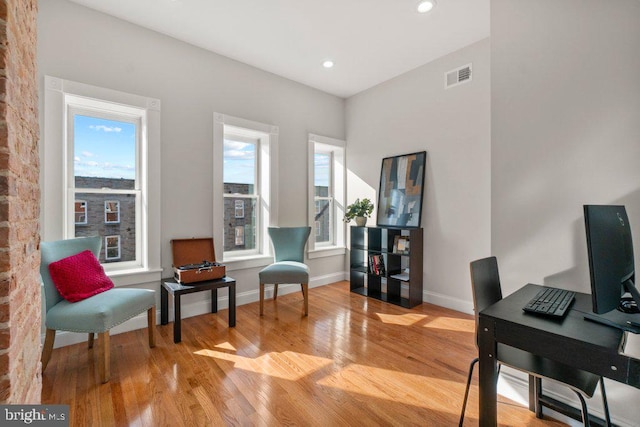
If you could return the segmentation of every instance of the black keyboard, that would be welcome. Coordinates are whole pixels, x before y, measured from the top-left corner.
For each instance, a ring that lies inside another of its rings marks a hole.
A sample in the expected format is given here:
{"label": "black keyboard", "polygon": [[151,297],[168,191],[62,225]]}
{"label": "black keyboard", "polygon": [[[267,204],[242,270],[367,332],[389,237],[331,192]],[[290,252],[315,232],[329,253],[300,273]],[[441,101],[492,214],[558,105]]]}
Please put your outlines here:
{"label": "black keyboard", "polygon": [[562,289],[547,287],[543,287],[543,289],[523,307],[523,311],[527,312],[549,316],[560,318],[564,316],[575,298],[575,292]]}

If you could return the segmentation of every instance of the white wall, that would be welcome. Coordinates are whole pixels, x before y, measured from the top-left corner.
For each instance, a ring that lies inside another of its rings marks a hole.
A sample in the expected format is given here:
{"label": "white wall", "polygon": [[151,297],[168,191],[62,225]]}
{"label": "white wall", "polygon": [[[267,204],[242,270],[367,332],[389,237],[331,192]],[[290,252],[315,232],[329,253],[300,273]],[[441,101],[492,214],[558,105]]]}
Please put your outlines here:
{"label": "white wall", "polygon": [[[212,236],[213,176],[213,111],[279,126],[279,224],[284,226],[307,224],[307,162],[308,132],[344,140],[344,100],[238,62],[63,0],[39,1],[38,32],[38,72],[42,95],[43,76],[47,75],[159,99],[162,103],[161,202],[162,263],[165,277],[170,276],[171,252],[169,241],[174,238]],[[309,261],[313,281],[325,283],[344,271],[344,256]],[[232,272],[237,279],[238,303],[256,300],[258,287],[257,268]],[[184,313],[207,312],[206,294],[195,294],[183,299]],[[146,284],[151,288],[159,289],[158,284]],[[40,142],[46,148],[47,140]]]}
{"label": "white wall", "polygon": [[[346,104],[348,187],[348,203],[359,197],[370,197],[376,200],[380,176],[381,159],[388,156],[427,150],[427,161],[422,226],[424,230],[424,300],[468,312],[472,311],[469,271],[469,261],[490,254],[490,113],[489,38],[479,42],[388,81],[348,99]],[[469,63],[473,64],[473,81],[448,89],[444,89],[444,73]],[[375,216],[368,222],[375,225]]]}
{"label": "white wall", "polygon": [[[557,1],[493,0],[491,7],[492,194],[492,251],[499,259],[504,292],[508,294],[529,282],[553,285],[590,293],[589,276],[582,204],[626,204],[634,235],[636,254],[636,266],[640,266],[640,101],[640,3],[636,0],[569,0]],[[634,426],[639,416],[640,391],[607,381],[611,413],[619,422]],[[590,401],[590,406],[600,408],[600,397]]]}

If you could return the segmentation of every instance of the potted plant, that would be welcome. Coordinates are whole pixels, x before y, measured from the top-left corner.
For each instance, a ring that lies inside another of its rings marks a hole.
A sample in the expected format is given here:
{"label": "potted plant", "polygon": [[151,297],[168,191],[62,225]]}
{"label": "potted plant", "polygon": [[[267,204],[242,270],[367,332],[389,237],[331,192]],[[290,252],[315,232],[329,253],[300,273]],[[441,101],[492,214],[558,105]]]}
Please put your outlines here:
{"label": "potted plant", "polygon": [[368,198],[365,198],[361,200],[358,197],[355,202],[347,206],[347,209],[345,213],[344,220],[345,222],[349,222],[354,218],[357,226],[366,226],[367,218],[371,216],[374,206]]}

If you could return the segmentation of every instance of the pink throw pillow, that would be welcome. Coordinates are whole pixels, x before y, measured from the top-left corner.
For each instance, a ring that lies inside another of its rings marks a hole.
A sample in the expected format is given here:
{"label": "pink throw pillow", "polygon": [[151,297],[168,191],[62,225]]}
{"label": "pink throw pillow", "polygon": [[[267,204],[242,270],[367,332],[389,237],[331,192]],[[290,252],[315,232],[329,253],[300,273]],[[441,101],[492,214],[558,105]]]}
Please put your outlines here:
{"label": "pink throw pillow", "polygon": [[50,263],[49,270],[52,279],[61,296],[70,302],[77,302],[105,291],[114,287],[114,285],[110,278],[106,275],[99,261],[90,250],[86,250],[75,255]]}

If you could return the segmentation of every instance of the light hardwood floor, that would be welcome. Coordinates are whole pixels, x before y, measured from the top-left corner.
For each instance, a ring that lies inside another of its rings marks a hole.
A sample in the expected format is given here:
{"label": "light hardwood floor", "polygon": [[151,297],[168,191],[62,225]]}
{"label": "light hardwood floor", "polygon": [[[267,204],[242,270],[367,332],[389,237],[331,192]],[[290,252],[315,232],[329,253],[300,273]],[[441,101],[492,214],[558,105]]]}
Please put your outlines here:
{"label": "light hardwood floor", "polygon": [[[237,307],[237,327],[228,329],[226,310],[182,320],[182,343],[173,344],[171,324],[157,327],[155,348],[149,349],[145,329],[111,336],[111,381],[100,385],[94,351],[81,344],[55,349],[43,379],[42,404],[70,404],[71,426],[169,426],[232,425],[371,426],[378,425],[457,426],[469,361],[476,355],[473,317],[426,303],[410,310],[350,293],[348,281],[310,289],[309,317],[302,316],[302,294],[298,292],[266,301],[264,317],[260,318],[258,302]],[[529,410],[499,397],[499,425],[528,426],[563,425],[552,420],[538,420]],[[470,396],[465,426],[478,425],[477,373]]]}

